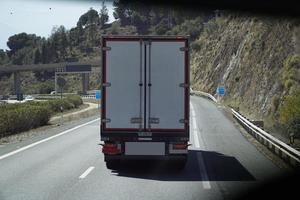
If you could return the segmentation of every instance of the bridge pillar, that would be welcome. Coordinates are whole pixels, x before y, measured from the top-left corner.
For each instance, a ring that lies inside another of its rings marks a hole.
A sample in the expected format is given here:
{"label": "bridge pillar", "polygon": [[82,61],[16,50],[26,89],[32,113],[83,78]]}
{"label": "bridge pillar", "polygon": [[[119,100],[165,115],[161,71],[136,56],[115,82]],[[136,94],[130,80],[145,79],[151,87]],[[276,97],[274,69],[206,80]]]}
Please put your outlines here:
{"label": "bridge pillar", "polygon": [[55,70],[55,94],[58,94],[57,79],[57,74]]}
{"label": "bridge pillar", "polygon": [[15,72],[13,73],[14,79],[14,94],[18,96],[19,95],[21,94],[21,85],[20,76],[20,72]]}
{"label": "bridge pillar", "polygon": [[89,73],[83,73],[82,76],[82,92],[83,94],[87,94],[87,90],[89,90]]}

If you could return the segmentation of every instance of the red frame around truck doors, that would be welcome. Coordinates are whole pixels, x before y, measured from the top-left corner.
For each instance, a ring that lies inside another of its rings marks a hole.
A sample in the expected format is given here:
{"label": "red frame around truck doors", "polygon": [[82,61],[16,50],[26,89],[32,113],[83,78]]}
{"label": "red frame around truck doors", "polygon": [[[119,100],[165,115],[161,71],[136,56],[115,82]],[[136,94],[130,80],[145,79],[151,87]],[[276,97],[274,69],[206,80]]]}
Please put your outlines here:
{"label": "red frame around truck doors", "polygon": [[[148,37],[122,37],[112,36],[110,37],[103,37],[102,40],[102,47],[106,47],[106,41],[135,41],[146,40],[157,41],[184,42],[186,48],[189,48],[189,43],[188,38],[184,37],[172,37],[168,38]],[[140,130],[137,128],[106,128],[106,123],[101,123],[101,131],[110,132],[137,132]],[[184,105],[185,105],[184,117],[187,122],[189,122],[189,87],[186,87],[184,91],[185,91]],[[107,55],[107,51],[102,50],[102,84],[107,82],[106,81],[106,76],[107,58],[106,60]],[[101,96],[102,94],[101,107],[101,119],[105,119],[106,117],[106,111],[105,107],[106,103],[106,88],[102,86]],[[189,85],[189,52],[185,50],[185,64],[184,68],[185,73],[184,80],[185,84]],[[184,133],[189,128],[188,123],[184,123],[184,129],[151,129],[151,132],[165,132]],[[149,132],[147,129],[142,132]]]}

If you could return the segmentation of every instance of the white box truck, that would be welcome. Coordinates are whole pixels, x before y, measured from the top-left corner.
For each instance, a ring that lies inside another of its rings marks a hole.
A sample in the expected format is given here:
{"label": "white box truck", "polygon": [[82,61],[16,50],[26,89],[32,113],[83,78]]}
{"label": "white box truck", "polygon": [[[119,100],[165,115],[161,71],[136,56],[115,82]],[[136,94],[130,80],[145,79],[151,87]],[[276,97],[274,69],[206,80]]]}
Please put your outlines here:
{"label": "white box truck", "polygon": [[102,150],[106,164],[108,169],[116,169],[119,165],[121,159],[162,159],[173,160],[175,167],[183,168],[187,160],[189,135],[189,42],[188,37],[182,36],[103,36],[102,41],[102,79],[101,124],[101,132]]}

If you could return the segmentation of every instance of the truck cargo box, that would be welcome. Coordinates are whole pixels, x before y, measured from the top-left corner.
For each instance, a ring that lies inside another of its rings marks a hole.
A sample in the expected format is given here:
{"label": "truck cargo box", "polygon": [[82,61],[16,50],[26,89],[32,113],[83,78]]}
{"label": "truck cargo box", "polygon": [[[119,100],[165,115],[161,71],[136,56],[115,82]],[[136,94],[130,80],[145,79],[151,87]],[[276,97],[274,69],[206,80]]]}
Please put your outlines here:
{"label": "truck cargo box", "polygon": [[[106,158],[126,158],[137,154],[143,158],[146,156],[160,156],[167,157],[177,150],[173,146],[179,147],[182,143],[186,148],[178,149],[174,155],[187,154],[187,144],[189,137],[189,43],[187,37],[179,36],[166,37],[144,36],[104,36],[102,39],[102,85],[101,120],[101,140],[105,142],[103,149]],[[110,148],[113,152],[108,152]],[[156,150],[151,151],[151,148]]]}

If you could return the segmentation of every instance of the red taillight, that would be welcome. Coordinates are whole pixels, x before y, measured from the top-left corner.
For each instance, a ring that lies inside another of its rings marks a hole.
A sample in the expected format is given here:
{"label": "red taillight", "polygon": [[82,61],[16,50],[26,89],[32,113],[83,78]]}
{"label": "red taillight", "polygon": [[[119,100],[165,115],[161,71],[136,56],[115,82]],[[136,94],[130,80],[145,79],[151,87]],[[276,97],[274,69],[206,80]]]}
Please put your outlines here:
{"label": "red taillight", "polygon": [[121,151],[122,150],[118,149],[118,145],[116,144],[110,143],[106,143],[108,144],[104,144],[102,150],[102,151],[104,154],[108,154],[112,155],[121,153]]}
{"label": "red taillight", "polygon": [[173,144],[173,149],[187,149],[187,144]]}

